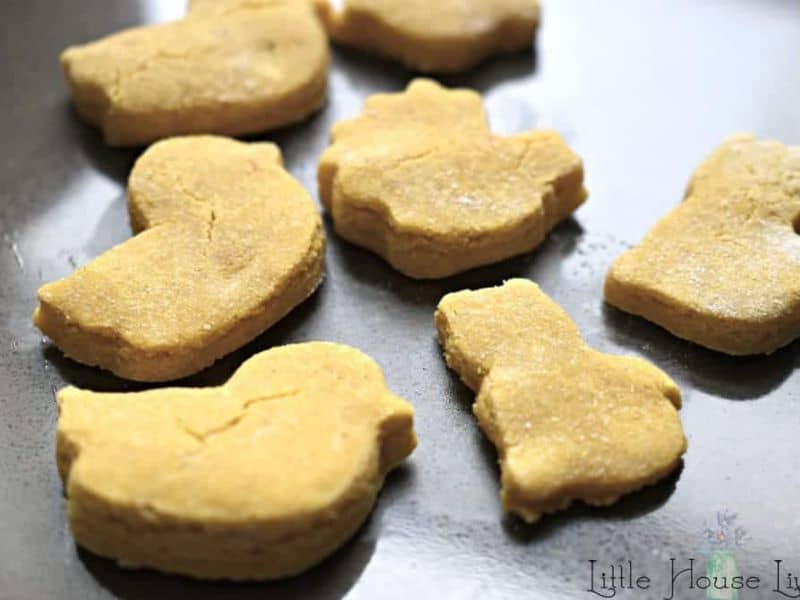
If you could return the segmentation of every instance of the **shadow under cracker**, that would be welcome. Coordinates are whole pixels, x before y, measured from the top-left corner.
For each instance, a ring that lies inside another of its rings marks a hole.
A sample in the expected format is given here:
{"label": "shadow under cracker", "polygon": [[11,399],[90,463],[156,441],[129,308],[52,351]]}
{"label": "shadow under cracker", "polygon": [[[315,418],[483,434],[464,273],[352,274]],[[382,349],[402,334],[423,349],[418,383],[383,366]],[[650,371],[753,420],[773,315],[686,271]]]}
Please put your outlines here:
{"label": "shadow under cracker", "polygon": [[107,145],[104,140],[100,129],[85,122],[77,113],[71,101],[66,98],[62,104],[63,120],[68,131],[68,135],[77,141],[77,146],[92,165],[106,176],[125,187],[131,170],[137,158],[143,151],[145,147],[112,147]]}
{"label": "shadow under cracker", "polygon": [[[116,597],[125,600],[152,600],[162,598],[172,600],[227,600],[262,600],[266,598],[277,600],[310,597],[337,600],[344,598],[360,577],[372,557],[375,547],[375,539],[362,539],[359,532],[332,556],[316,567],[295,577],[284,580],[269,582],[208,582],[175,575],[170,575],[147,569],[130,570],[119,567],[112,560],[103,558],[81,548],[77,548],[78,557],[86,569],[97,582]],[[369,529],[369,523],[364,526]]]}
{"label": "shadow under cracker", "polygon": [[[347,242],[335,233],[330,215],[326,214],[325,219],[328,247],[331,257],[329,264],[343,265],[348,276],[363,284],[379,287],[391,292],[406,304],[430,307],[432,317],[436,306],[445,294],[468,289],[472,290],[501,285],[504,281],[519,277],[537,280],[537,265],[549,263],[551,255],[558,255],[555,266],[566,256],[574,251],[583,232],[582,226],[571,216],[554,229],[539,246],[527,253],[488,265],[474,268],[448,277],[436,279],[415,279],[402,274],[382,258],[370,251]],[[544,268],[553,268],[552,264],[548,266],[544,264]]]}
{"label": "shadow under cracker", "polygon": [[223,385],[244,362],[256,354],[268,349],[297,341],[297,332],[307,320],[312,318],[324,294],[324,282],[317,291],[269,329],[244,346],[220,358],[211,366],[192,376],[169,382],[139,382],[123,379],[106,370],[81,364],[68,358],[53,343],[46,345],[42,352],[44,361],[51,363],[67,384],[83,389],[98,392],[132,392],[166,387],[210,387]]}
{"label": "shadow under cracker", "polygon": [[510,539],[519,544],[531,544],[545,541],[564,527],[571,526],[578,522],[590,520],[629,521],[640,518],[658,509],[666,503],[674,492],[684,468],[684,462],[682,459],[679,464],[668,476],[654,484],[624,495],[612,505],[603,507],[592,506],[576,499],[567,509],[549,514],[544,514],[538,522],[529,524],[514,514],[506,514],[503,519],[503,529]]}
{"label": "shadow under cracker", "polygon": [[615,343],[625,347],[631,347],[641,352],[655,364],[663,367],[678,379],[686,381],[699,390],[708,394],[731,400],[755,400],[768,395],[779,387],[800,365],[800,341],[796,341],[768,356],[737,357],[714,351],[677,337],[659,326],[639,317],[624,312],[604,303],[603,308],[603,320],[607,333]]}
{"label": "shadow under cracker", "polygon": [[447,87],[454,88],[469,88],[485,94],[498,85],[516,79],[525,78],[536,72],[538,64],[538,52],[535,40],[533,46],[514,52],[501,52],[489,56],[476,65],[464,71],[453,73],[428,73],[409,68],[394,60],[360,49],[337,45],[333,49],[333,61],[339,72],[343,73],[355,88],[370,87],[374,89],[376,77],[381,79],[379,89],[385,89],[390,92],[402,89],[415,78],[427,78],[437,80]]}
{"label": "shadow under cracker", "polygon": [[[479,447],[481,455],[487,469],[492,470],[497,477],[499,483],[500,471],[496,449],[492,443],[483,433],[473,412],[473,407],[476,397],[476,393],[466,386],[456,373],[448,367],[447,371],[448,383],[448,396],[454,398],[456,409],[465,414],[470,420],[473,426],[475,442]],[[438,352],[441,356],[441,351],[438,340],[434,338],[433,343],[439,348]],[[440,359],[444,362],[444,356]]]}
{"label": "shadow under cracker", "polygon": [[538,53],[535,41],[533,46],[516,52],[497,54],[487,58],[479,64],[461,73],[443,75],[438,78],[442,83],[449,87],[474,89],[484,94],[496,86],[514,80],[529,77],[537,71],[538,65]]}
{"label": "shadow under cracker", "polygon": [[168,575],[149,569],[130,570],[119,567],[113,560],[103,558],[79,547],[76,549],[79,560],[98,583],[117,597],[126,600],[153,600],[159,598],[197,600],[265,600],[293,600],[297,598],[316,598],[338,600],[345,597],[360,578],[372,558],[376,548],[384,510],[412,486],[414,477],[413,466],[404,463],[389,474],[372,513],[351,539],[321,563],[310,570],[288,579],[264,582],[208,582],[177,575]]}

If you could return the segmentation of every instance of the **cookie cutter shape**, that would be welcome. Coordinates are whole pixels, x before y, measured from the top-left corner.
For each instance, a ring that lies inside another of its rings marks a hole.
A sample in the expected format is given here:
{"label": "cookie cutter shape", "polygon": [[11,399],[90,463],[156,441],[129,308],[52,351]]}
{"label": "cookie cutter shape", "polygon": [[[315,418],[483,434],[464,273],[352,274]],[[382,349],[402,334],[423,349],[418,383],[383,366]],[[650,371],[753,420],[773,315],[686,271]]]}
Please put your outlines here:
{"label": "cookie cutter shape", "polygon": [[318,179],[321,200],[332,216],[336,232],[346,240],[375,252],[404,274],[417,278],[440,278],[527,252],[539,245],[551,229],[569,216],[585,199],[582,162],[556,132],[537,131],[502,137],[491,133],[479,94],[465,90],[449,90],[429,80],[414,80],[403,93],[375,95],[367,99],[360,117],[333,125],[332,142],[319,161]]}
{"label": "cookie cutter shape", "polygon": [[514,279],[500,287],[453,293],[443,297],[436,313],[436,324],[447,363],[477,395],[474,411],[484,432],[497,448],[501,468],[502,500],[505,508],[529,522],[536,522],[543,514],[561,510],[577,499],[593,505],[610,505],[623,495],[662,479],[677,467],[687,445],[678,413],[681,397],[676,384],[660,370],[640,358],[607,355],[588,347],[566,313],[529,280]]}
{"label": "cookie cutter shape", "polygon": [[317,342],[279,347],[251,357],[223,387],[161,389],[135,393],[95,393],[68,387],[60,392],[57,449],[58,469],[65,483],[69,523],[79,545],[128,567],[147,567],[198,578],[244,580],[284,578],[302,572],[329,556],[352,536],[370,513],[387,472],[404,460],[416,446],[411,405],[388,391],[380,368],[365,354],[344,345]]}
{"label": "cookie cutter shape", "polygon": [[34,322],[65,354],[80,362],[104,368],[124,378],[143,381],[169,381],[195,373],[258,336],[315,291],[323,276],[325,239],[319,213],[303,187],[282,168],[279,148],[269,143],[246,144],[225,138],[199,136],[169,139],[151,146],[137,161],[129,179],[129,207],[133,230],[141,233],[101,255],[66,278],[40,287]]}
{"label": "cookie cutter shape", "polygon": [[800,336],[800,238],[797,231],[800,221],[800,147],[787,147],[777,142],[758,140],[746,134],[729,138],[706,159],[693,175],[682,203],[653,227],[642,243],[619,258],[610,269],[605,283],[605,299],[612,305],[660,325],[677,336],[731,355],[770,354]]}
{"label": "cookie cutter shape", "polygon": [[540,19],[539,0],[437,0],[433,2],[425,0],[316,0],[318,10],[332,39],[337,43],[362,49],[400,62],[410,68],[425,72],[454,72],[466,70],[492,55],[517,51],[531,47]]}
{"label": "cookie cutter shape", "polygon": [[129,29],[85,45],[71,47],[62,52],[61,61],[78,113],[87,121],[101,128],[108,144],[116,146],[145,145],[161,138],[189,134],[242,135],[256,133],[302,121],[323,105],[326,91],[329,54],[327,38],[310,2],[299,0],[218,0],[193,2],[188,15],[182,20],[170,23]]}

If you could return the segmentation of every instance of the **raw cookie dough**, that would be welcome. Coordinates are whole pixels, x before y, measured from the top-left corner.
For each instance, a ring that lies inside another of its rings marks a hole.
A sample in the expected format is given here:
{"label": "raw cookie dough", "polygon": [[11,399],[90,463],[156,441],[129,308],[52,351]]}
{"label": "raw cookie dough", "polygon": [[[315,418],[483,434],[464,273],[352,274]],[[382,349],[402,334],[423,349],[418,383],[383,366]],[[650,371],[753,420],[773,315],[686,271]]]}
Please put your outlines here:
{"label": "raw cookie dough", "polygon": [[274,348],[250,358],[223,387],[198,389],[176,388],[133,393],[95,393],[67,387],[57,395],[60,409],[57,438],[58,467],[65,484],[71,530],[79,545],[128,567],[145,567],[207,579],[274,579],[298,574],[325,559],[354,534],[372,509],[386,473],[408,456],[416,446],[411,405],[388,391],[380,369],[369,357],[347,346],[328,343],[311,343]]}
{"label": "raw cookie dough", "polygon": [[608,274],[605,287],[605,301],[623,310],[643,317],[667,329],[676,335],[706,347],[733,355],[771,353],[800,336],[800,197],[800,147],[787,147],[773,141],[762,141],[743,135],[727,139],[696,171],[687,189],[683,203],[655,225],[641,244],[618,259]]}
{"label": "raw cookie dough", "polygon": [[237,135],[256,133],[302,121],[324,103],[329,57],[327,38],[310,2],[301,0],[205,0],[193,2],[188,16],[181,21],[126,30],[86,45],[69,48],[62,53],[61,62],[79,114],[87,121],[102,128],[108,145],[144,145],[161,138],[191,133],[210,133]]}
{"label": "raw cookie dough", "polygon": [[282,168],[279,148],[269,143],[247,144],[224,138],[202,136],[170,139],[153,145],[138,159],[129,180],[129,208],[135,237],[110,250],[66,278],[41,287],[34,322],[65,354],[82,363],[103,367],[124,378],[145,381],[167,381],[194,374],[257,336],[315,291],[322,278],[324,265],[324,235],[319,214],[304,188]]}
{"label": "raw cookie dough", "polygon": [[331,213],[337,233],[349,241],[378,253],[400,272],[415,278],[442,277],[525,253],[535,248],[555,225],[569,216],[586,199],[581,159],[570,150],[558,134],[546,130],[500,137],[491,133],[479,94],[465,90],[448,90],[430,80],[414,80],[404,93],[375,95],[366,100],[362,114],[355,119],[338,123],[332,129],[332,144],[321,157],[318,176],[321,201]]}
{"label": "raw cookie dough", "polygon": [[500,287],[445,295],[436,312],[436,322],[447,363],[477,395],[474,411],[483,430],[497,448],[502,474],[502,499],[506,509],[533,523],[544,514],[565,508],[576,498],[596,506],[615,503],[623,495],[660,480],[676,468],[687,446],[677,411],[682,397],[674,382],[660,370],[640,358],[606,355],[587,346],[567,314],[530,281],[515,279]]}
{"label": "raw cookie dough", "polygon": [[410,68],[426,72],[452,72],[465,70],[493,54],[516,51],[531,47],[540,17],[539,0],[393,0],[316,0],[319,12],[332,39],[344,45],[356,47],[398,60]]}

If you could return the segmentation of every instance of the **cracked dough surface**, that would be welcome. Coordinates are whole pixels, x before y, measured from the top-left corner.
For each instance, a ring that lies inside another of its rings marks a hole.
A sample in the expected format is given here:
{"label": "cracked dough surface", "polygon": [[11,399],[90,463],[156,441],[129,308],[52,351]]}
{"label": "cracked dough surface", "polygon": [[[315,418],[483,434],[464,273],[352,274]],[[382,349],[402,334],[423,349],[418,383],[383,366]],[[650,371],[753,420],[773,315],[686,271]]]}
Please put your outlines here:
{"label": "cracked dough surface", "polygon": [[322,561],[350,538],[370,513],[387,472],[409,455],[416,445],[411,405],[388,391],[381,371],[369,357],[350,347],[329,343],[308,343],[271,349],[247,360],[223,387],[198,389],[178,388],[132,393],[95,393],[68,387],[60,392],[57,446],[58,469],[65,483],[70,527],[78,544],[129,567],[145,567],[207,579],[272,579],[295,575]]}
{"label": "cracked dough surface", "polygon": [[316,0],[318,10],[332,39],[341,44],[355,47],[397,60],[410,68],[425,72],[452,72],[465,70],[493,54],[517,51],[531,46],[540,18],[540,10],[538,0],[403,0]]}
{"label": "cracked dough surface", "polygon": [[320,198],[332,217],[336,232],[346,240],[376,252],[402,273],[417,278],[442,277],[525,253],[539,245],[550,230],[567,217],[585,200],[582,162],[556,132],[537,131],[508,136],[494,135],[490,130],[479,94],[466,90],[449,90],[432,81],[418,78],[403,93],[374,95],[368,98],[359,117],[333,125],[330,146],[321,157],[318,173]]}
{"label": "cracked dough surface", "polygon": [[65,354],[80,362],[105,368],[124,378],[145,381],[168,381],[193,374],[256,337],[314,292],[323,277],[325,240],[320,216],[304,188],[282,168],[279,148],[269,143],[246,144],[225,138],[201,136],[169,139],[153,145],[137,160],[129,180],[129,207],[133,229],[138,235],[101,255],[66,278],[40,287],[34,322]]}
{"label": "cracked dough surface", "polygon": [[447,363],[477,395],[473,409],[483,430],[497,448],[501,469],[503,505],[529,522],[536,522],[543,514],[566,508],[576,498],[597,506],[615,503],[622,495],[658,481],[676,468],[687,445],[677,411],[681,401],[680,390],[667,375],[641,358],[607,355],[588,347],[566,313],[529,280],[514,279],[500,287],[447,294],[439,304],[435,319]]}
{"label": "cracked dough surface", "polygon": [[187,17],[177,22],[129,29],[85,45],[70,47],[62,53],[61,62],[79,114],[87,121],[101,128],[109,145],[144,145],[161,138],[187,134],[210,133],[233,135],[256,133],[301,121],[321,106],[325,96],[329,55],[327,39],[310,3],[302,0],[206,0],[193,2]]}
{"label": "cracked dough surface", "polygon": [[655,225],[640,245],[618,259],[608,273],[605,289],[606,301],[623,310],[643,317],[660,325],[676,335],[712,349],[735,355],[770,353],[800,337],[800,237],[796,230],[800,225],[800,147],[787,147],[773,141],[764,141],[743,135],[729,138],[704,161],[694,174],[681,204]]}

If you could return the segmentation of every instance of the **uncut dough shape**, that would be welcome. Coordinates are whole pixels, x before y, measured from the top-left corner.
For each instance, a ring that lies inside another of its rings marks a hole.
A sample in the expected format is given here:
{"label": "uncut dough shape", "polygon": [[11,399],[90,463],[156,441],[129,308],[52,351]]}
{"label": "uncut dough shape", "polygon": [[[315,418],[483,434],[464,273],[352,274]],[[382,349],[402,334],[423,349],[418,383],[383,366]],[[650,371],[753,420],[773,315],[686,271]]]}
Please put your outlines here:
{"label": "uncut dough shape", "polygon": [[43,286],[38,292],[39,302],[33,321],[67,355],[84,364],[103,367],[124,378],[145,381],[168,381],[196,373],[259,335],[315,291],[323,276],[325,239],[320,216],[304,188],[282,168],[279,149],[272,144],[247,144],[219,137],[187,137],[162,141],[149,148],[138,160],[129,179],[129,208],[134,232],[142,232],[98,257],[64,279]]}
{"label": "uncut dough shape", "polygon": [[322,155],[317,173],[321,200],[332,216],[336,232],[345,239],[375,252],[404,274],[417,278],[443,277],[527,252],[539,245],[550,230],[567,217],[586,199],[581,159],[572,152],[556,132],[540,131],[500,137],[491,133],[479,94],[465,90],[448,90],[429,80],[414,80],[404,93],[378,94],[368,98],[359,117],[333,125],[330,147]]}
{"label": "uncut dough shape", "polygon": [[575,499],[594,505],[611,505],[623,495],[660,480],[676,468],[687,445],[677,411],[681,401],[679,389],[667,375],[643,359],[604,354],[587,346],[567,314],[530,281],[517,279],[496,288],[452,293],[442,298],[436,313],[436,323],[447,363],[477,395],[473,409],[484,432],[497,448],[501,470],[503,507],[534,523],[544,514],[564,509]]}
{"label": "uncut dough shape", "polygon": [[322,105],[325,97],[329,56],[327,39],[310,3],[296,0],[217,0],[192,3],[188,16],[181,21],[126,30],[85,45],[70,47],[63,52],[61,61],[78,113],[87,121],[102,129],[107,143],[115,146],[144,145],[161,138],[179,135],[207,133],[238,135],[256,133],[302,121]]}
{"label": "uncut dough shape", "polygon": [[777,142],[756,140],[753,136],[739,135],[728,139],[705,160],[694,174],[681,204],[655,225],[640,245],[620,257],[608,272],[605,288],[605,301],[627,312],[641,316],[665,328],[677,336],[718,351],[733,355],[770,354],[800,336],[800,238],[796,230],[800,224],[800,147],[786,147]]}
{"label": "uncut dough shape", "polygon": [[145,567],[207,579],[273,579],[295,575],[322,561],[350,538],[370,513],[387,472],[409,455],[416,445],[411,405],[388,391],[380,369],[369,357],[351,348],[331,343],[311,343],[275,348],[247,360],[223,387],[197,389],[175,388],[134,393],[100,394],[68,387],[60,392],[57,446],[58,467],[65,484],[70,527],[78,544],[129,567]]}
{"label": "uncut dough shape", "polygon": [[385,57],[394,59],[413,69],[424,72],[453,72],[466,70],[493,54],[512,52],[531,47],[540,19],[540,10],[538,0],[397,0],[316,0],[318,10],[330,36],[335,42],[373,52]]}

